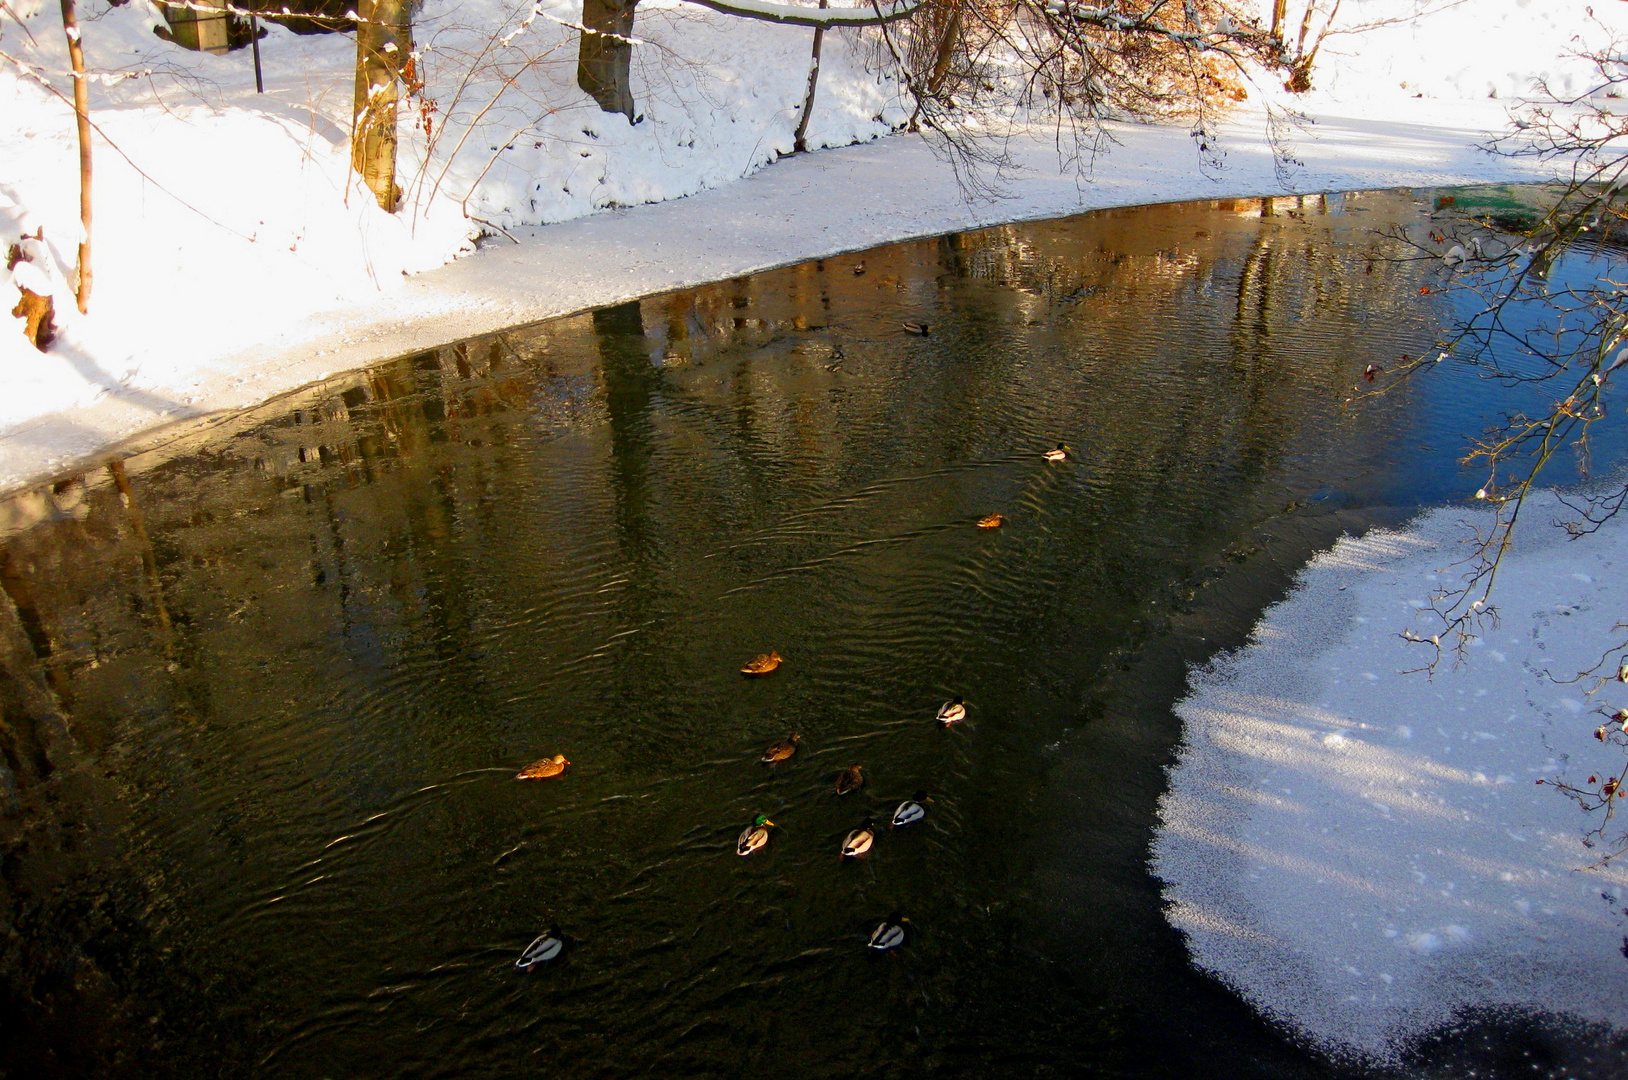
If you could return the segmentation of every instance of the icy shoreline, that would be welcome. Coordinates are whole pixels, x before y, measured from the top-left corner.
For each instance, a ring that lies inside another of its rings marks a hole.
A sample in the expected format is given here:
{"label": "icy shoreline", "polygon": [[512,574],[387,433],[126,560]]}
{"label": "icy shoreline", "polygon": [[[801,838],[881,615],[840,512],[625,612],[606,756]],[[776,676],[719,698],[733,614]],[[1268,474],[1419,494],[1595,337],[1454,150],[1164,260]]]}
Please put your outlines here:
{"label": "icy shoreline", "polygon": [[1257,117],[1241,116],[1228,128],[1226,170],[1209,176],[1197,170],[1188,133],[1175,127],[1114,125],[1118,142],[1087,177],[1061,163],[1050,131],[1035,131],[1008,146],[1017,165],[1000,199],[968,199],[951,168],[920,137],[904,136],[789,158],[736,183],[678,200],[617,210],[544,227],[512,230],[519,244],[494,239],[470,257],[411,277],[371,300],[278,323],[272,311],[245,320],[240,341],[222,350],[192,339],[172,343],[175,350],[199,355],[168,378],[127,386],[84,356],[71,360],[86,378],[106,388],[93,401],[71,409],[44,411],[0,433],[0,490],[14,490],[70,472],[121,443],[183,419],[239,410],[336,374],[422,349],[559,315],[792,263],[953,231],[1113,207],[1175,201],[1368,189],[1539,180],[1546,175],[1530,160],[1493,157],[1476,148],[1503,115],[1498,102],[1398,101],[1385,121],[1327,113],[1301,134],[1293,148],[1300,163],[1283,183]]}
{"label": "icy shoreline", "polygon": [[1614,752],[1593,740],[1599,709],[1628,704],[1619,687],[1587,700],[1573,677],[1597,663],[1628,600],[1620,562],[1628,534],[1621,520],[1574,544],[1549,523],[1561,509],[1548,494],[1536,495],[1494,595],[1501,623],[1475,642],[1463,668],[1417,673],[1428,657],[1400,636],[1427,597],[1455,574],[1473,510],[1434,510],[1403,530],[1343,539],[1304,568],[1290,597],[1266,612],[1245,648],[1192,674],[1190,696],[1175,708],[1185,728],[1151,862],[1194,961],[1260,1010],[1333,1053],[1394,1062],[1411,1041],[1451,1021],[1460,1010],[1502,1007],[1621,1026],[1628,1017],[1628,990],[1618,969],[1628,945],[1628,865],[1583,870],[1591,856],[1580,840],[1590,820],[1540,778],[1581,782],[1611,768]]}
{"label": "icy shoreline", "polygon": [[[638,121],[600,111],[576,84],[575,0],[425,0],[414,15],[426,79],[397,167],[409,197],[401,212],[386,215],[353,183],[348,150],[355,44],[347,35],[300,36],[275,26],[262,43],[267,92],[257,94],[247,54],[190,54],[153,37],[163,17],[149,0],[82,3],[96,128],[94,286],[88,316],[72,310],[79,187],[65,48],[54,4],[12,0],[0,20],[0,162],[0,240],[27,245],[31,262],[17,271],[54,293],[59,337],[47,353],[36,352],[15,318],[0,347],[0,491],[71,472],[118,444],[181,419],[241,409],[328,376],[476,334],[784,264],[967,228],[1164,201],[1544,179],[1540,165],[1478,151],[1541,78],[1561,96],[1589,95],[1595,70],[1577,51],[1606,43],[1624,17],[1581,1],[1347,0],[1341,25],[1366,31],[1326,39],[1313,96],[1288,99],[1269,76],[1253,84],[1249,102],[1201,156],[1185,126],[1110,125],[1116,141],[1085,175],[1069,165],[1052,125],[1018,133],[1004,146],[1016,166],[1003,199],[968,202],[951,167],[914,136],[883,137],[910,114],[879,43],[856,31],[835,31],[826,43],[808,145],[840,148],[788,157],[802,104],[811,42],[807,28],[747,24],[678,0],[650,0],[639,8]],[[1316,122],[1276,143],[1262,117],[1266,103],[1310,112]],[[0,291],[16,299],[12,272],[0,268]],[[483,228],[493,236],[472,255],[470,237]]]}

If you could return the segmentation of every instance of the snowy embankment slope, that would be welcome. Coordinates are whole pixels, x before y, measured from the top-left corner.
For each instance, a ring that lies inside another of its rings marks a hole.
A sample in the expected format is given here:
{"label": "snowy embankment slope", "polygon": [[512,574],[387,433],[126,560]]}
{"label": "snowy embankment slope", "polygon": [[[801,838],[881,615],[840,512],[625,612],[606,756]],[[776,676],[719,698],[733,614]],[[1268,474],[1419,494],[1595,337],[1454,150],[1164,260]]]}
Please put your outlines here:
{"label": "snowy embankment slope", "polygon": [[[1059,160],[1048,128],[1020,136],[1011,148],[1020,166],[1001,201],[967,201],[948,166],[911,137],[790,159],[742,180],[789,150],[808,66],[809,30],[739,21],[674,0],[651,0],[639,7],[633,81],[641,122],[602,112],[575,85],[575,3],[546,0],[533,18],[528,0],[425,0],[414,23],[427,87],[405,110],[401,174],[409,208],[387,216],[350,179],[347,150],[355,44],[347,35],[300,37],[274,27],[262,45],[268,93],[255,94],[247,49],[219,57],[185,52],[152,37],[158,16],[147,0],[111,8],[86,0],[81,13],[91,66],[96,145],[95,289],[89,318],[74,313],[68,281],[78,236],[76,156],[71,111],[14,61],[65,93],[71,85],[54,4],[11,0],[0,29],[0,238],[45,229],[37,267],[54,281],[61,336],[44,356],[24,342],[18,319],[0,337],[0,489],[67,469],[114,442],[182,417],[249,405],[322,376],[469,334],[768,266],[968,226],[1160,200],[1540,177],[1533,162],[1484,157],[1472,147],[1502,126],[1508,100],[1486,97],[1546,75],[1573,92],[1584,87],[1588,65],[1563,55],[1589,21],[1582,1],[1475,0],[1408,25],[1328,41],[1322,79],[1342,90],[1308,101],[1319,122],[1293,140],[1300,166],[1281,176],[1252,105],[1229,130],[1224,170],[1205,174],[1184,130],[1119,126],[1120,143],[1084,177]],[[828,34],[809,144],[830,147],[877,139],[905,116],[895,85],[863,32]],[[1446,0],[1348,0],[1356,23]],[[449,268],[476,231],[511,232]],[[1490,27],[1504,31],[1465,56],[1459,44]],[[1406,87],[1393,69],[1421,72]]]}
{"label": "snowy embankment slope", "polygon": [[1585,781],[1621,769],[1620,754],[1592,738],[1605,713],[1628,704],[1628,692],[1613,684],[1590,700],[1575,677],[1598,664],[1628,606],[1628,521],[1618,519],[1594,536],[1569,544],[1551,521],[1569,514],[1547,495],[1535,496],[1494,593],[1499,622],[1474,641],[1465,664],[1419,674],[1432,649],[1399,636],[1434,593],[1458,579],[1472,525],[1485,525],[1484,512],[1442,508],[1405,530],[1344,539],[1304,569],[1291,596],[1265,615],[1246,648],[1193,674],[1191,696],[1177,707],[1186,735],[1165,799],[1153,866],[1196,963],[1269,1015],[1330,1049],[1386,1059],[1463,1008],[1505,1006],[1627,1027],[1628,864],[1583,871],[1591,856],[1579,841],[1592,820],[1541,780]]}
{"label": "snowy embankment slope", "polygon": [[[722,189],[674,202],[621,210],[538,229],[514,229],[519,244],[493,243],[474,256],[420,275],[362,304],[296,317],[245,313],[243,332],[200,343],[177,324],[170,357],[194,349],[193,359],[162,379],[137,379],[68,410],[43,410],[0,435],[0,489],[67,468],[114,442],[171,419],[242,408],[324,377],[395,355],[539,319],[792,262],[904,239],[1008,221],[1051,217],[1091,208],[1286,191],[1261,140],[1229,142],[1228,168],[1216,177],[1198,172],[1186,132],[1174,128],[1124,127],[1117,132],[1122,141],[1086,183],[1059,163],[1044,133],[1011,145],[1021,167],[998,201],[967,201],[948,166],[918,137],[905,137],[795,158]],[[1416,122],[1324,118],[1295,149],[1305,164],[1294,176],[1293,189],[1319,191],[1528,179],[1540,175],[1529,162],[1488,158],[1472,148],[1479,129],[1422,115]]]}

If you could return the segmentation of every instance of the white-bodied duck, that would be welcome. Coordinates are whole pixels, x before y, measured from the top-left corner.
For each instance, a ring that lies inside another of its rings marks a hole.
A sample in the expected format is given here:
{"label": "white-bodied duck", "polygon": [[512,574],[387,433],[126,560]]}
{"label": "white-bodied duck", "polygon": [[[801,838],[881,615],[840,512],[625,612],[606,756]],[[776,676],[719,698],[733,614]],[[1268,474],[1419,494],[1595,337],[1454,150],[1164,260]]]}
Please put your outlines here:
{"label": "white-bodied duck", "polygon": [[925,804],[931,800],[925,789],[916,792],[912,798],[902,802],[894,812],[891,821],[892,827],[897,828],[917,822],[924,818],[927,811]]}
{"label": "white-bodied duck", "polygon": [[880,951],[887,951],[902,946],[906,937],[906,927],[910,920],[895,912],[881,922],[871,933],[868,943],[869,948]]}
{"label": "white-bodied duck", "polygon": [[855,858],[867,854],[872,848],[875,838],[874,821],[866,817],[859,827],[849,832],[842,843],[841,854],[844,859]]}
{"label": "white-bodied duck", "polygon": [[769,830],[776,826],[764,815],[758,814],[752,824],[746,827],[739,836],[737,844],[737,855],[746,856],[766,846],[769,840]]}
{"label": "white-bodied duck", "polygon": [[557,926],[552,926],[549,930],[532,941],[515,962],[516,969],[527,970],[539,964],[553,960],[563,951],[564,939]]}

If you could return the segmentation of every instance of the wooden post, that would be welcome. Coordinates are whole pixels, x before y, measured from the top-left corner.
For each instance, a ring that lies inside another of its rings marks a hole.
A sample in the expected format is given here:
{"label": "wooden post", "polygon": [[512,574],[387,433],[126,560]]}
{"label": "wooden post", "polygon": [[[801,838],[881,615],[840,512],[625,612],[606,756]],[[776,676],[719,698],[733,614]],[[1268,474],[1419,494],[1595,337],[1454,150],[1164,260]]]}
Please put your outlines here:
{"label": "wooden post", "polygon": [[166,3],[161,0],[158,5],[169,27],[169,37],[177,44],[189,50],[223,54],[229,50],[229,17],[224,0],[191,0],[187,3]]}
{"label": "wooden post", "polygon": [[221,55],[229,51],[229,32],[228,15],[224,2],[217,7],[208,0],[197,0],[198,6],[195,10],[195,27],[198,51]]}
{"label": "wooden post", "polygon": [[408,0],[363,0],[358,4],[357,51],[352,141],[352,164],[383,210],[395,213],[402,193],[395,179],[397,148],[397,109],[401,69],[412,44]]}
{"label": "wooden post", "polygon": [[81,313],[87,313],[93,277],[91,260],[92,194],[92,165],[91,132],[88,114],[88,88],[81,35],[77,22],[74,0],[61,0],[61,12],[74,77],[73,88],[79,147],[80,203],[82,234],[78,248],[76,279],[76,304]]}

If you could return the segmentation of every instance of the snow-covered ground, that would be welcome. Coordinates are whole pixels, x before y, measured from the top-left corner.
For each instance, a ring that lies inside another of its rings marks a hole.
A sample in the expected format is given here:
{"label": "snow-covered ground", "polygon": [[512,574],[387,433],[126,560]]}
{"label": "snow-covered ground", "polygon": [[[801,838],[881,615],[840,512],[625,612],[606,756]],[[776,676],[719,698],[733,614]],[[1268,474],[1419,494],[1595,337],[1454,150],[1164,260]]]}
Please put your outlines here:
{"label": "snow-covered ground", "polygon": [[[733,19],[678,0],[648,0],[639,8],[633,73],[640,123],[602,112],[576,86],[573,0],[482,0],[424,0],[414,25],[427,87],[405,113],[401,169],[408,207],[388,216],[350,178],[347,151],[355,47],[349,35],[298,36],[275,26],[261,44],[268,92],[255,94],[248,49],[217,57],[183,51],[152,36],[160,17],[149,0],[84,0],[81,17],[89,60],[96,139],[95,287],[88,318],[76,315],[68,285],[78,237],[76,150],[65,48],[55,4],[7,0],[0,29],[0,241],[45,229],[39,259],[21,272],[53,281],[61,337],[44,356],[23,341],[21,319],[0,325],[0,489],[61,470],[114,442],[180,417],[244,406],[330,373],[477,332],[787,262],[968,226],[1160,200],[1529,178],[1533,164],[1481,156],[1472,147],[1504,123],[1505,108],[1540,75],[1568,93],[1585,90],[1589,66],[1565,53],[1607,37],[1581,0],[1346,0],[1341,20],[1355,26],[1436,8],[1426,19],[1328,39],[1317,77],[1327,88],[1304,101],[1318,121],[1292,140],[1299,167],[1277,172],[1257,107],[1273,88],[1259,87],[1226,136],[1224,168],[1206,171],[1182,129],[1119,126],[1120,144],[1085,177],[1060,160],[1047,127],[1019,133],[1011,148],[1020,166],[1001,201],[967,201],[948,165],[912,137],[883,138],[906,114],[869,31],[828,34],[810,145],[871,144],[787,159],[806,77],[811,30]],[[495,233],[479,252],[443,270],[482,232]],[[0,298],[8,312],[16,294],[0,270]]]}
{"label": "snow-covered ground", "polygon": [[1291,596],[1265,615],[1246,648],[1193,675],[1191,696],[1177,707],[1186,737],[1166,795],[1153,865],[1196,962],[1266,1013],[1332,1049],[1385,1059],[1462,1008],[1507,1006],[1628,1027],[1628,864],[1585,870],[1595,856],[1579,842],[1593,820],[1540,780],[1576,783],[1621,772],[1621,752],[1594,740],[1594,730],[1628,702],[1628,691],[1614,681],[1590,699],[1576,676],[1598,665],[1628,607],[1628,520],[1570,544],[1552,522],[1572,515],[1547,495],[1533,498],[1494,595],[1500,621],[1474,641],[1465,664],[1419,674],[1432,649],[1401,637],[1431,596],[1462,573],[1466,539],[1482,512],[1451,508],[1435,511],[1405,530],[1344,539],[1304,569]]}

